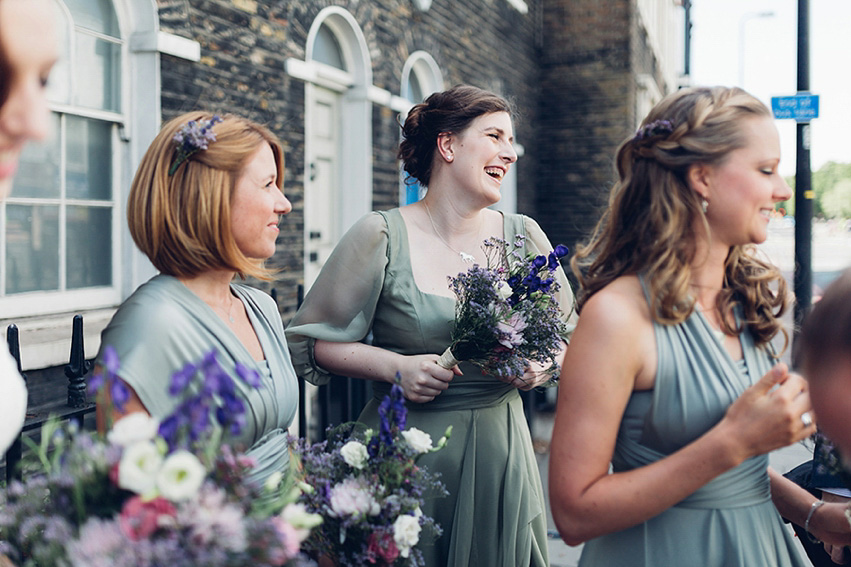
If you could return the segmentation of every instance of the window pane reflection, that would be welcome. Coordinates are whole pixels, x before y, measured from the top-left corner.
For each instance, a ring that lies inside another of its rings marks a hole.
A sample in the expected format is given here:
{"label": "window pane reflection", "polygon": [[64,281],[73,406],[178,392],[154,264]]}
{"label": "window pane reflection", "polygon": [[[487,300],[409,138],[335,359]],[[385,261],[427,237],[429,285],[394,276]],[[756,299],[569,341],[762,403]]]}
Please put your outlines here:
{"label": "window pane reflection", "polygon": [[110,200],[112,192],[111,180],[112,172],[110,134],[111,124],[72,116],[66,118],[67,134],[66,196],[71,199],[87,199]]}
{"label": "window pane reflection", "polygon": [[120,58],[121,52],[120,45],[97,38],[87,34],[78,32],[77,37],[76,71],[77,77],[77,101],[81,106],[118,112],[120,111]]}
{"label": "window pane reflection", "polygon": [[34,142],[26,144],[20,156],[18,173],[15,177],[12,196],[16,197],[60,198],[60,146],[59,115],[55,113],[50,114],[50,133],[47,139],[42,142]]}
{"label": "window pane reflection", "polygon": [[64,0],[72,14],[76,25],[98,32],[116,37],[119,37],[119,28],[115,12],[111,0]]}
{"label": "window pane reflection", "polygon": [[66,280],[68,289],[96,286],[106,286],[112,284],[112,257],[111,238],[112,210],[108,208],[69,206],[67,210],[67,264]]}
{"label": "window pane reflection", "polygon": [[8,294],[45,290],[56,290],[59,286],[59,206],[31,206],[6,204],[6,290]]}

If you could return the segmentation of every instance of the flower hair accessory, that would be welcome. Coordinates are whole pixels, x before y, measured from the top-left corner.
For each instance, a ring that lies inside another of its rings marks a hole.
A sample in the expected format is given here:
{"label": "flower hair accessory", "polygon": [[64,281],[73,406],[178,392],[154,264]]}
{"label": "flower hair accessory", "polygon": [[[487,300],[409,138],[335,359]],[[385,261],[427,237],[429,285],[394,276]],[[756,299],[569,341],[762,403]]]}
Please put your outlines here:
{"label": "flower hair accessory", "polygon": [[175,157],[168,171],[168,175],[172,176],[180,165],[190,157],[199,151],[208,149],[209,143],[216,141],[216,135],[212,128],[214,124],[222,122],[222,118],[215,114],[210,120],[191,120],[178,131],[173,138],[177,152]]}
{"label": "flower hair accessory", "polygon": [[658,135],[667,135],[672,133],[674,128],[672,122],[668,120],[655,120],[639,128],[636,132],[633,138],[633,141],[639,142]]}

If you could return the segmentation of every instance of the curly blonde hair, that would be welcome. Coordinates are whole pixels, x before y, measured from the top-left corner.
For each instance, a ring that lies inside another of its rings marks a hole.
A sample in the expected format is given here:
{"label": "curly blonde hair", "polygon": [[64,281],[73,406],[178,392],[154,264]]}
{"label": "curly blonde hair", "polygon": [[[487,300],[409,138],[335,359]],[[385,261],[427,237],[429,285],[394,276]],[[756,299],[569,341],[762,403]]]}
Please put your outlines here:
{"label": "curly blonde hair", "polygon": [[[701,196],[687,184],[687,171],[693,164],[720,165],[732,151],[744,147],[747,142],[741,126],[742,119],[772,116],[764,104],[739,88],[685,88],[666,97],[655,106],[644,120],[638,134],[624,141],[616,152],[616,166],[619,179],[612,188],[608,204],[589,241],[578,248],[570,263],[581,284],[576,301],[579,309],[595,293],[619,276],[642,274],[649,286],[653,319],[658,323],[677,324],[691,316],[696,300],[688,293],[692,267],[696,252],[695,227],[702,224],[708,235],[709,229],[701,204]],[[737,302],[741,305],[744,316],[739,329],[722,317],[724,329],[728,334],[738,334],[746,325],[758,345],[765,345],[780,331],[788,338],[780,320],[789,300],[786,282],[777,268],[757,257],[754,245],[732,246],[726,259],[724,283],[715,306],[724,314]]]}

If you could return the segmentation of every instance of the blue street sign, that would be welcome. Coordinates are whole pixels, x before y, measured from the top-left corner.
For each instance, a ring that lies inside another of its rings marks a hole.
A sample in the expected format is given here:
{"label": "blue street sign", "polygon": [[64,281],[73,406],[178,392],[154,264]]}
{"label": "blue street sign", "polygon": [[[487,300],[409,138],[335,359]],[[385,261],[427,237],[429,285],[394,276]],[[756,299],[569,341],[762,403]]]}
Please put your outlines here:
{"label": "blue street sign", "polygon": [[819,96],[808,93],[799,93],[795,95],[775,97],[771,97],[771,105],[773,114],[776,119],[793,119],[797,122],[808,122],[818,117],[819,109]]}

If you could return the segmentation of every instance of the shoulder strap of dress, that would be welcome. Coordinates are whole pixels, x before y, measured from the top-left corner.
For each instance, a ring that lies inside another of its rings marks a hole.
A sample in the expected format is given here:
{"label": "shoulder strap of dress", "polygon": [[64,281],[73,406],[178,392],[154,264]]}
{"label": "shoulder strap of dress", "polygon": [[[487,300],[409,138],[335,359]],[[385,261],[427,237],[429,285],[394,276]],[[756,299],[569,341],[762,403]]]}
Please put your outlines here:
{"label": "shoulder strap of dress", "polygon": [[504,217],[503,223],[505,232],[504,236],[509,242],[514,240],[515,235],[520,235],[524,237],[527,235],[525,222],[526,218],[524,215],[515,213],[503,213]]}

